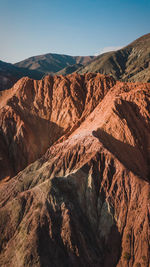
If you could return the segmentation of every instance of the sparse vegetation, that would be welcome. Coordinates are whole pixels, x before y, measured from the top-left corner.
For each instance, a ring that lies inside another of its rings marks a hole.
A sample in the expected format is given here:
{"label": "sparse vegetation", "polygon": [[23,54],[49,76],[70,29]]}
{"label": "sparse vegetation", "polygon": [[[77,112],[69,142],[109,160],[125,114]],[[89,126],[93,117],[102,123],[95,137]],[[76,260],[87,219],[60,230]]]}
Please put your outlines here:
{"label": "sparse vegetation", "polygon": [[5,226],[8,219],[8,214],[6,210],[2,210],[0,213],[0,224],[3,228],[4,224]]}
{"label": "sparse vegetation", "polygon": [[138,261],[136,264],[136,267],[141,267],[141,265]]}
{"label": "sparse vegetation", "polygon": [[142,260],[145,262],[147,259],[145,255],[143,257],[142,255]]}
{"label": "sparse vegetation", "polygon": [[36,205],[36,208],[41,209],[43,205],[42,202],[38,202]]}
{"label": "sparse vegetation", "polygon": [[129,232],[126,237],[128,239],[130,239],[131,238],[131,234]]}
{"label": "sparse vegetation", "polygon": [[131,256],[132,255],[128,252],[125,252],[124,255],[124,259],[128,261],[130,260]]}
{"label": "sparse vegetation", "polygon": [[[79,69],[78,72],[82,74],[84,73],[91,72],[99,72],[103,74],[111,74],[116,80],[129,81],[136,81],[149,82],[149,71],[148,64],[150,56],[150,47],[149,49],[150,34],[146,34],[148,35],[143,36],[139,39],[135,40],[132,44],[130,44],[126,47],[122,48],[121,50],[109,52],[99,55],[95,60]],[[141,54],[140,52],[142,48],[143,52]],[[144,42],[141,42],[141,38],[142,40]],[[134,49],[134,54],[133,52]]]}

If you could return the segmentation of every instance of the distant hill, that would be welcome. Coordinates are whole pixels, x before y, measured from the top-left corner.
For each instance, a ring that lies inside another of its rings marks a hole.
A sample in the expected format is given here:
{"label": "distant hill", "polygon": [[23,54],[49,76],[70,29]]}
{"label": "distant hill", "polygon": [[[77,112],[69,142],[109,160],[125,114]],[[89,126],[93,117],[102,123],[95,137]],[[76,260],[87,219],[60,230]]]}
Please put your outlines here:
{"label": "distant hill", "polygon": [[129,81],[135,81],[150,82],[150,33],[139,38],[130,44],[123,48],[117,51],[108,52],[100,55],[94,59],[90,63],[85,66],[81,67],[77,72],[81,74],[90,72],[94,72],[104,74],[111,74],[114,78],[118,80]]}
{"label": "distant hill", "polygon": [[71,65],[80,64],[84,65],[91,61],[94,57],[95,56],[74,56],[55,54],[50,53],[48,54],[31,57],[15,64],[15,66],[25,68],[42,72],[45,74],[52,74],[57,72]]}
{"label": "distant hill", "polygon": [[3,90],[11,88],[14,84],[17,81],[21,78],[25,76],[29,77],[30,78],[37,79],[37,80],[42,78],[43,74],[44,73],[37,72],[39,71],[25,69],[23,68],[19,68],[15,66],[12,64],[1,61],[0,62],[0,91]]}
{"label": "distant hill", "polygon": [[0,62],[0,90],[8,89],[13,86],[16,81],[25,76],[35,79],[40,79],[44,76],[48,74],[66,75],[75,72],[82,74],[91,72],[95,73],[108,74],[113,76],[116,80],[127,81],[131,81],[150,82],[150,33],[139,38],[130,44],[123,48],[117,51],[108,52],[100,55],[96,57],[92,56],[74,56],[55,54],[50,53],[48,54],[31,57],[15,64],[11,64],[1,61]]}
{"label": "distant hill", "polygon": [[74,72],[80,68],[84,66],[81,64],[73,64],[75,65],[70,65],[66,67],[58,72],[55,73],[58,75],[65,75],[63,76],[70,74]]}

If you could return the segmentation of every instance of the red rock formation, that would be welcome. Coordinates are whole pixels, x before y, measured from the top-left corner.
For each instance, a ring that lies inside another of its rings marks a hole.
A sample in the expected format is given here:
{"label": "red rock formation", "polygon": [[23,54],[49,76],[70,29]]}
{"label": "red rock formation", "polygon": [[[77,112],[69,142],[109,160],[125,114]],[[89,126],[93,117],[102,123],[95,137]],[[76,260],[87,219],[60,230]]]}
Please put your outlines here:
{"label": "red rock formation", "polygon": [[[48,132],[51,143],[44,146],[43,151],[50,147],[44,155],[8,181],[2,181],[0,189],[0,221],[1,241],[0,266],[102,266],[107,267],[145,266],[149,266],[149,251],[150,189],[149,185],[150,179],[150,111],[149,107],[150,101],[150,84],[121,83],[100,75],[89,74],[84,76],[72,75],[65,78],[61,77],[46,77],[44,81],[38,83],[31,80],[23,80],[14,87],[9,93],[2,94],[1,98],[2,108],[11,114],[20,108],[20,114],[24,114],[20,120],[14,116],[13,128],[16,124],[16,140],[13,136],[13,142],[18,139],[19,126],[22,127],[21,120],[28,125],[31,117],[30,130],[31,140],[37,140],[37,146]],[[37,137],[36,134],[40,129],[41,122],[39,118],[54,123],[53,134],[44,128]],[[21,140],[23,144],[33,143],[24,135]],[[10,132],[7,124],[3,130],[3,137]],[[60,133],[55,130],[56,125],[64,130]],[[3,116],[2,125],[6,125],[6,121]],[[26,156],[29,158],[31,152],[27,151]],[[35,113],[38,118],[34,125]],[[19,89],[19,85],[23,82]]]}
{"label": "red rock formation", "polygon": [[47,148],[51,145],[60,137],[71,129],[78,121],[82,117],[83,121],[88,115],[103,98],[111,87],[116,83],[112,78],[98,74],[89,74],[82,76],[75,74],[66,77],[60,76],[48,76],[40,81],[35,81],[28,78],[24,78],[17,82],[12,89],[1,92],[0,99],[0,129],[2,148],[0,152],[1,153],[0,170],[1,174],[0,179],[10,176],[12,177],[29,164],[41,156],[46,152]]}

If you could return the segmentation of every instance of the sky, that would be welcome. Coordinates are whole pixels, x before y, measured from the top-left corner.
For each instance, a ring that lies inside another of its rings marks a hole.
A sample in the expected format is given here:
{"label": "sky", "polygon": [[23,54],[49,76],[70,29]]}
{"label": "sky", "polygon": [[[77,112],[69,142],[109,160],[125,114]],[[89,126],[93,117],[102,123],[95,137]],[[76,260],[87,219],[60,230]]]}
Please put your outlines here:
{"label": "sky", "polygon": [[150,32],[150,0],[75,0],[0,0],[0,34],[1,38],[0,43],[0,59],[6,62],[15,63],[29,57],[49,53],[67,54],[77,56],[96,55],[102,53],[102,52],[119,48],[128,44],[139,37]]}

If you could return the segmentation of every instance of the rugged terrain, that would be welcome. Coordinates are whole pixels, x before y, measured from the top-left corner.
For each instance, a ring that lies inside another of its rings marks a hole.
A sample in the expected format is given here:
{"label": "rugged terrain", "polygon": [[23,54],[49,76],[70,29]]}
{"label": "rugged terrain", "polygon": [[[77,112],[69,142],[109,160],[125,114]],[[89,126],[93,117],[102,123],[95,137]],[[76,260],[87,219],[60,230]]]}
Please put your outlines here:
{"label": "rugged terrain", "polygon": [[109,76],[88,73],[84,75],[74,74],[66,76],[47,76],[40,81],[36,81],[28,78],[23,78],[15,84],[13,88],[0,93],[0,160],[0,172],[1,176],[0,187],[0,229],[1,233],[0,246],[0,266],[44,266],[73,266],[132,267],[149,266],[150,232],[150,139],[150,83],[140,83],[120,82]]}
{"label": "rugged terrain", "polygon": [[139,38],[130,44],[123,48],[117,51],[110,52],[97,56],[71,56],[58,54],[54,54],[50,53],[48,54],[31,57],[15,64],[14,65],[0,61],[0,91],[11,88],[19,79],[25,76],[38,80],[48,74],[55,75],[67,75],[76,72],[81,74],[88,73],[99,73],[107,75],[111,75],[117,80],[138,82],[136,81],[145,82],[150,82],[150,33]]}
{"label": "rugged terrain", "polygon": [[117,51],[110,52],[100,55],[94,59],[93,59],[91,63],[90,63],[85,66],[81,67],[78,71],[80,73],[94,72],[98,72],[104,74],[111,74],[115,79],[125,81],[131,81],[150,82],[150,33],[148,34],[143,36],[139,38],[130,44],[123,48]]}
{"label": "rugged terrain", "polygon": [[56,75],[62,75],[66,76],[67,75],[75,72],[84,65],[80,64],[73,64],[75,65],[70,65],[64,68],[57,72],[56,71]]}
{"label": "rugged terrain", "polygon": [[20,78],[25,77],[25,76],[30,78],[39,80],[43,77],[48,73],[54,74],[58,72],[58,75],[63,74],[61,75],[66,75],[71,73],[75,71],[79,68],[83,66],[94,58],[94,56],[84,56],[86,57],[78,56],[73,56],[54,54],[44,54],[46,55],[42,55],[29,58],[13,65],[13,64],[8,63],[1,61],[0,62],[0,91],[8,89],[12,87]]}
{"label": "rugged terrain", "polygon": [[16,83],[12,89],[4,91],[0,93],[0,116],[1,154],[1,163],[0,167],[1,175],[1,179],[8,175],[9,176],[15,175],[21,170],[46,152],[47,148],[76,125],[81,120],[85,119],[96,106],[99,102],[106,94],[111,87],[115,84],[115,80],[109,77],[105,77],[98,74],[89,74],[82,76],[75,74],[66,77],[60,76],[46,76],[43,80],[38,81],[27,78],[23,78]]}
{"label": "rugged terrain", "polygon": [[20,67],[26,68],[32,70],[36,70],[44,73],[45,74],[53,74],[60,71],[65,68],[71,65],[80,64],[84,65],[91,61],[94,57],[95,56],[73,56],[57,54],[56,54],[51,53],[47,54],[31,57],[15,64],[15,66]]}
{"label": "rugged terrain", "polygon": [[138,82],[150,82],[150,33],[141,37],[134,41],[130,44],[117,51],[108,52],[95,57],[91,56],[83,57],[77,56],[75,57],[66,55],[52,54],[48,54],[32,57],[22,61],[15,64],[15,66],[20,67],[26,68],[30,70],[36,70],[44,73],[44,75],[48,73],[53,74],[57,72],[59,74],[66,75],[75,72],[82,74],[91,72],[95,73],[99,73],[107,75],[112,75],[116,80]]}

